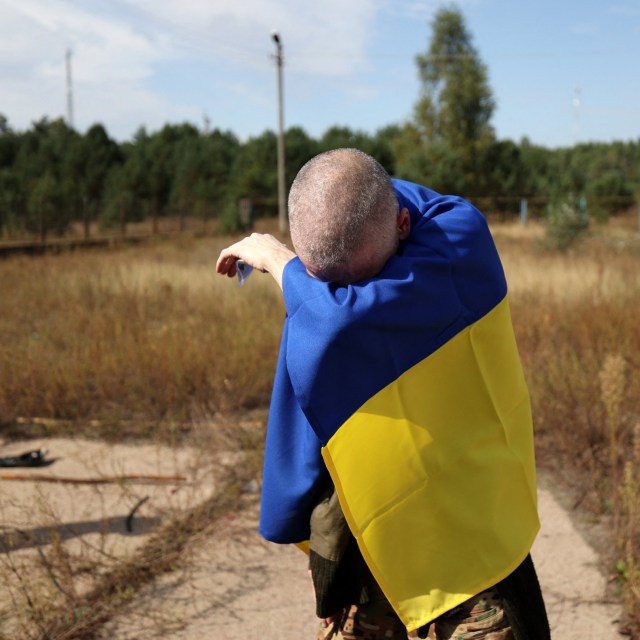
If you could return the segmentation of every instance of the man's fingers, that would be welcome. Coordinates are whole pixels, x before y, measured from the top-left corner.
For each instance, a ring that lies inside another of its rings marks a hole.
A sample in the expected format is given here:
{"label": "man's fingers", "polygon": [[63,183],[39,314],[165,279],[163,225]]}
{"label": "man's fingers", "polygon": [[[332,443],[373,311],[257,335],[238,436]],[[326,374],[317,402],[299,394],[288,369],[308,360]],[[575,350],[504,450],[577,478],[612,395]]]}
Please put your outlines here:
{"label": "man's fingers", "polygon": [[216,271],[221,274],[226,274],[231,277],[235,276],[237,270],[236,263],[238,259],[242,259],[250,265],[262,271],[266,270],[263,263],[267,253],[273,250],[272,248],[275,242],[275,238],[260,234],[254,233],[249,236],[222,250],[217,262]]}
{"label": "man's fingers", "polygon": [[236,264],[238,257],[231,254],[225,254],[226,250],[219,257],[216,266],[216,272],[223,275],[227,275],[230,277],[234,277],[236,273]]}
{"label": "man's fingers", "polygon": [[216,272],[223,274],[227,274],[231,277],[235,276],[236,270],[236,263],[238,259],[244,259],[244,255],[243,248],[246,252],[245,242],[246,238],[244,240],[237,242],[230,246],[223,249],[218,258],[216,265]]}

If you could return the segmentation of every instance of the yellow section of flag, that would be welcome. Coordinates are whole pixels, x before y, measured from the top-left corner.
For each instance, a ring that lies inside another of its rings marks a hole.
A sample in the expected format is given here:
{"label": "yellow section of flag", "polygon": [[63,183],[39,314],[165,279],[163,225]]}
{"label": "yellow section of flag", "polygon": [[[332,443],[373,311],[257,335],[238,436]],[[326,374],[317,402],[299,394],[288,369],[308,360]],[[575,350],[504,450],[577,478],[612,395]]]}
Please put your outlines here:
{"label": "yellow section of flag", "polygon": [[338,429],[322,452],[335,485],[348,523],[373,574],[408,630],[416,629],[505,577],[525,558],[539,528],[537,512],[535,465],[529,397],[512,329],[508,302],[506,296],[495,308],[372,397]]}

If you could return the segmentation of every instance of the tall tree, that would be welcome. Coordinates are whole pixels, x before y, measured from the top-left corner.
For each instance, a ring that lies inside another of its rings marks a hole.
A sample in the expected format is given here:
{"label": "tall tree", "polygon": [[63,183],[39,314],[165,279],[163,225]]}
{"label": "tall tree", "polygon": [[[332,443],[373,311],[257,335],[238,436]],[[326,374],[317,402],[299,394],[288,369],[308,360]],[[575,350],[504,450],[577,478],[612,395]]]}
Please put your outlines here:
{"label": "tall tree", "polygon": [[26,211],[22,211],[23,227],[40,235],[41,239],[45,239],[48,232],[64,233],[77,211],[79,199],[76,173],[77,167],[71,161],[74,157],[74,151],[80,136],[61,119],[50,121],[44,118],[34,124],[32,130],[20,138],[20,143],[15,156],[13,169],[20,182],[20,189],[26,202]]}
{"label": "tall tree", "polygon": [[394,174],[394,160],[390,142],[397,134],[397,128],[392,125],[380,130],[373,137],[363,131],[353,130],[347,127],[335,125],[327,129],[318,143],[319,151],[325,151],[336,148],[346,148],[350,147],[359,149],[372,156],[382,164],[389,173]]}
{"label": "tall tree", "polygon": [[291,127],[285,132],[286,168],[287,192],[290,187],[295,177],[302,166],[309,160],[318,153],[319,149],[318,142],[310,137],[302,127]]}
{"label": "tall tree", "polygon": [[183,127],[183,135],[175,142],[174,157],[175,166],[171,178],[171,191],[168,203],[173,214],[177,213],[182,221],[185,215],[200,217],[205,221],[220,210],[225,196],[229,174],[239,143],[233,134],[215,129],[209,134],[193,136]]}
{"label": "tall tree", "polygon": [[260,135],[250,138],[244,143],[236,156],[231,170],[230,179],[229,202],[232,207],[240,198],[249,198],[253,203],[257,215],[275,215],[277,211],[277,142],[276,135],[268,129]]}
{"label": "tall tree", "polygon": [[487,77],[487,70],[472,42],[472,37],[465,25],[463,16],[457,9],[443,8],[438,11],[433,22],[433,33],[428,53],[416,57],[422,88],[422,95],[416,107],[416,123],[427,141],[443,141],[454,150],[465,149],[474,143],[493,140],[493,132],[490,122],[495,106]]}
{"label": "tall tree", "polygon": [[0,113],[0,236],[6,226],[11,230],[15,225],[15,221],[19,200],[21,196],[19,181],[13,168],[14,159],[16,154],[18,143],[17,137],[10,128],[6,117]]}
{"label": "tall tree", "polygon": [[432,35],[428,52],[416,57],[421,85],[421,94],[415,107],[413,120],[396,140],[394,147],[398,160],[398,171],[408,171],[413,179],[428,179],[431,174],[440,174],[439,162],[455,172],[447,171],[439,188],[470,192],[481,188],[481,168],[483,160],[494,141],[494,133],[490,123],[495,105],[488,82],[486,67],[479,57],[460,11],[454,8],[443,8],[437,12],[432,24]]}
{"label": "tall tree", "polygon": [[84,227],[85,237],[89,236],[89,223],[96,218],[102,204],[102,200],[108,173],[113,166],[122,162],[122,156],[119,146],[114,140],[110,139],[103,125],[97,123],[90,127],[81,141],[77,155],[82,164],[81,177],[81,183],[82,215]]}
{"label": "tall tree", "polygon": [[209,217],[218,216],[223,208],[228,197],[229,187],[229,176],[235,159],[239,152],[241,145],[238,139],[232,132],[215,129],[203,138],[202,155],[202,170],[196,188],[197,199],[196,204],[196,213],[205,220]]}
{"label": "tall tree", "polygon": [[119,226],[123,235],[126,231],[127,222],[144,220],[150,211],[148,178],[147,165],[145,159],[149,138],[145,128],[140,128],[136,133],[134,142],[128,142],[121,145],[119,150],[121,155],[120,161],[111,164],[105,178],[102,193],[102,199],[99,219],[101,227],[106,228]]}

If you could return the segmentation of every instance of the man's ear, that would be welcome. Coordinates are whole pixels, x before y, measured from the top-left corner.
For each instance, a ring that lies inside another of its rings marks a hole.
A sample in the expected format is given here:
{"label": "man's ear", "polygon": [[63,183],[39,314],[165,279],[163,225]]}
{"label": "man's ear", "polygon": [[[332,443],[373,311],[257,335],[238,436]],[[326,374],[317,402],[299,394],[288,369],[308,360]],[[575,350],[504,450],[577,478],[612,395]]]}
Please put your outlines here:
{"label": "man's ear", "polygon": [[398,215],[397,222],[397,229],[398,237],[401,241],[405,239],[409,236],[411,229],[411,218],[409,212],[407,208],[403,208]]}

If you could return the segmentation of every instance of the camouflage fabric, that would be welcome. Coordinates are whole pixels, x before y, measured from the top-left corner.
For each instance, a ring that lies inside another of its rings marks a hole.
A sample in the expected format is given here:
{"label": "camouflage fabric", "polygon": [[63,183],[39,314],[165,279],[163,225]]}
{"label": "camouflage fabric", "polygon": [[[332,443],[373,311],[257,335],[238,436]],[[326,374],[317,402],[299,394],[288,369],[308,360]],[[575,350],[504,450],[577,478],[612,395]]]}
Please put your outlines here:
{"label": "camouflage fabric", "polygon": [[[428,636],[429,640],[513,640],[514,637],[503,609],[501,599],[495,589],[491,589],[475,596],[446,614],[435,620],[430,626]],[[389,604],[384,600],[376,600],[364,605],[353,605],[327,627],[319,629],[316,640],[407,640],[407,631]],[[417,637],[414,631],[411,637]]]}
{"label": "camouflage fabric", "polygon": [[434,640],[513,640],[512,631],[503,609],[502,600],[495,589],[491,589],[475,596],[446,614],[435,620],[428,637]]}
{"label": "camouflage fabric", "polygon": [[386,600],[374,600],[364,605],[352,605],[349,609],[345,609],[339,617],[327,627],[318,629],[317,640],[407,640],[407,634],[406,629],[389,604]]}

